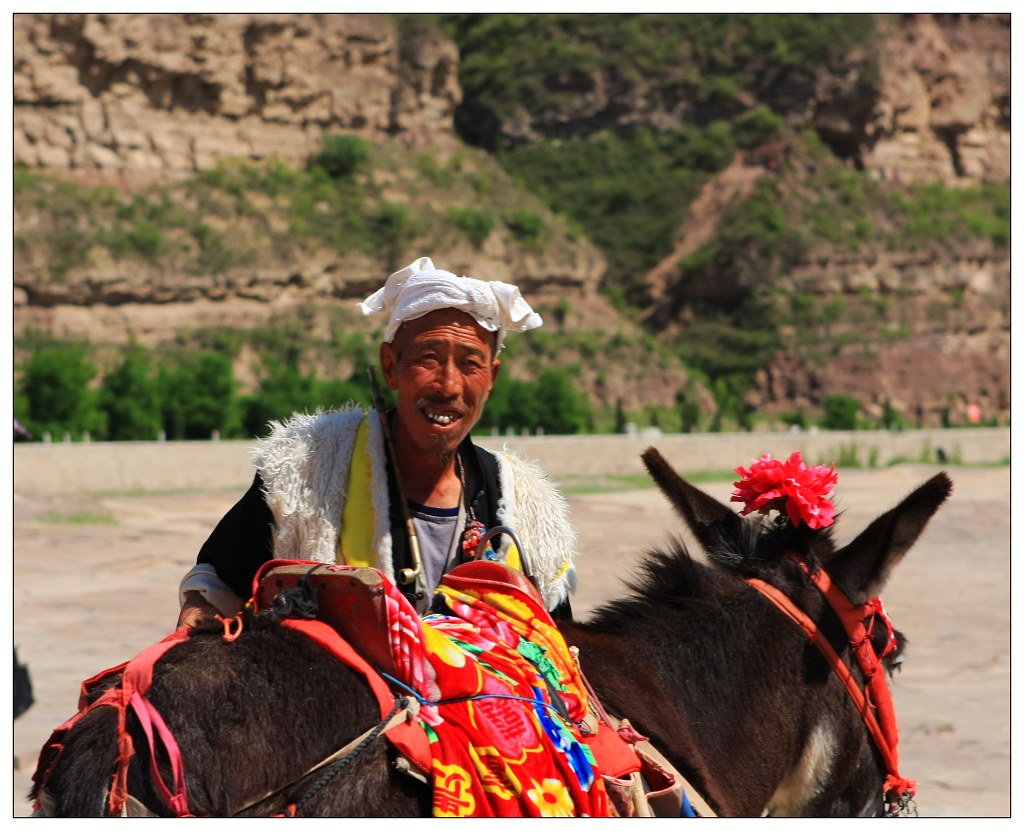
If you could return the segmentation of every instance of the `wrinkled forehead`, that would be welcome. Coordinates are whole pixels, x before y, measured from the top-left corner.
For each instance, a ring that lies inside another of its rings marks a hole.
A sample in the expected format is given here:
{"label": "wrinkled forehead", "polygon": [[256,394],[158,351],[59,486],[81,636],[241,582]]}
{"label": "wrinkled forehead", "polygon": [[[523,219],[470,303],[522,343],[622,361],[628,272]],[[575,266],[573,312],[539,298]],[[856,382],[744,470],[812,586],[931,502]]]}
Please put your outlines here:
{"label": "wrinkled forehead", "polygon": [[457,309],[442,309],[432,311],[420,317],[404,322],[399,328],[393,340],[393,346],[399,355],[409,344],[455,334],[465,345],[478,345],[493,357],[495,353],[497,333],[486,330],[469,314]]}

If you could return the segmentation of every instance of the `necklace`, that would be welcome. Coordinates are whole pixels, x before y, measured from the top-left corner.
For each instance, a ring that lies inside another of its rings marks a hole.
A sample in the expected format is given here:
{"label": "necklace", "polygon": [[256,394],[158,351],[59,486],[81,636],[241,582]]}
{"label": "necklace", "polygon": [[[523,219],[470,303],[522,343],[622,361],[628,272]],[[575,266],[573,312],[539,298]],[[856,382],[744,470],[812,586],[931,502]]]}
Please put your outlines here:
{"label": "necklace", "polygon": [[[473,510],[471,501],[468,496],[465,473],[461,451],[458,451],[456,456],[457,460],[457,468],[462,487],[463,500],[467,511],[467,523],[462,535],[462,560],[471,560],[475,558],[478,545],[486,530],[485,526],[477,519]],[[489,542],[483,555],[484,559],[496,559],[496,555]]]}

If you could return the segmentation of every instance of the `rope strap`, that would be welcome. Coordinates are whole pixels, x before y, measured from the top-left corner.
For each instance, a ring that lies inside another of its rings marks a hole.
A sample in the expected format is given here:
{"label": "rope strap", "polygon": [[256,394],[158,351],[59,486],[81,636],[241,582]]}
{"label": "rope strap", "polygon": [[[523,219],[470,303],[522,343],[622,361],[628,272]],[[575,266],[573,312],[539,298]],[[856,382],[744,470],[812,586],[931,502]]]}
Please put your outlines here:
{"label": "rope strap", "polygon": [[813,620],[786,595],[774,586],[756,578],[748,578],[747,582],[802,628],[843,683],[882,757],[888,772],[882,789],[888,803],[901,801],[905,794],[915,795],[917,783],[898,775],[898,737],[890,692],[883,675],[875,675],[881,659],[875,652],[863,621],[867,616],[873,624],[875,616],[883,617],[889,629],[889,636],[883,656],[894,647],[895,637],[880,602],[870,602],[861,607],[855,606],[821,568],[812,571],[802,559],[794,555],[793,559],[802,567],[842,621],[856,657],[865,674],[866,685],[864,690]]}

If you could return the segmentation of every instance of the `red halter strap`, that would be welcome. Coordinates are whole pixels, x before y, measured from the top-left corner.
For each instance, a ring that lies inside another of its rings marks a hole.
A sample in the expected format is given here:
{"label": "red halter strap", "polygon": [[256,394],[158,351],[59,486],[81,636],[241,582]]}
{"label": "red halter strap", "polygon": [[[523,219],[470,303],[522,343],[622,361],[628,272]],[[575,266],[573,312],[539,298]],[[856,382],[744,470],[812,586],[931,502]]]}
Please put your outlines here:
{"label": "red halter strap", "polygon": [[[157,710],[145,697],[152,683],[153,668],[158,659],[172,647],[188,639],[188,629],[180,629],[144,650],[125,666],[120,687],[112,704],[118,708],[119,750],[118,769],[109,797],[109,807],[112,813],[118,814],[127,796],[128,763],[135,751],[127,729],[125,719],[128,707],[134,710],[147,737],[150,749],[152,779],[158,793],[176,816],[190,816],[180,752],[176,741]],[[165,784],[157,767],[157,748],[155,742],[157,738],[163,743],[172,767],[173,791]]]}
{"label": "red halter strap", "polygon": [[[180,754],[173,736],[154,707],[144,698],[152,683],[153,667],[163,654],[189,637],[189,630],[181,628],[148,647],[131,660],[110,668],[83,682],[78,711],[67,722],[56,728],[41,753],[39,766],[32,779],[44,788],[63,751],[67,733],[87,713],[100,706],[111,706],[118,712],[118,754],[107,801],[107,809],[111,815],[119,815],[127,799],[127,780],[129,764],[135,752],[133,741],[127,729],[126,717],[129,707],[136,711],[150,745],[154,783],[161,796],[177,816],[188,816],[187,798]],[[173,791],[165,785],[156,767],[156,738],[162,741],[171,763],[174,778]],[[92,703],[87,702],[93,689],[119,673],[123,674],[119,683],[108,688]]]}
{"label": "red halter strap", "polygon": [[[789,556],[801,566],[841,620],[849,638],[852,650],[864,674],[866,686],[863,690],[849,668],[841,659],[813,620],[777,588],[757,578],[748,578],[747,582],[762,593],[804,630],[844,684],[883,758],[888,772],[883,788],[888,802],[899,802],[907,795],[914,797],[917,783],[898,774],[898,733],[891,694],[884,671],[880,671],[882,658],[895,648],[896,642],[891,623],[885,613],[880,599],[874,598],[859,606],[854,604],[822,568],[811,569],[805,559],[791,551]],[[875,619],[880,619],[888,629],[887,645],[881,655],[876,654],[870,637]]]}

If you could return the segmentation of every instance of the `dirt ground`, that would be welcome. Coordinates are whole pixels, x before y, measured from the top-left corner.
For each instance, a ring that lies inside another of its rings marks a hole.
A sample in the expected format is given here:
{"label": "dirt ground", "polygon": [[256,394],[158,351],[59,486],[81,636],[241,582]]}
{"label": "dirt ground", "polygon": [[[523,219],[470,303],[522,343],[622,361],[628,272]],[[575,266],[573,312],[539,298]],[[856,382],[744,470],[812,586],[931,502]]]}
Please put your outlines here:
{"label": "dirt ground", "polygon": [[[900,732],[901,773],[919,782],[917,809],[925,817],[1010,817],[1010,469],[957,467],[950,469],[955,491],[881,593],[892,619],[910,640],[906,662],[893,687]],[[63,497],[14,494],[14,644],[32,674],[36,703],[13,724],[13,817],[28,815],[26,796],[38,752],[51,730],[74,712],[80,681],[137,653],[172,630],[177,614],[176,586],[214,524],[242,491]],[[580,589],[573,604],[578,617],[621,592],[621,579],[630,577],[645,548],[662,543],[682,528],[659,493],[649,490],[569,495],[573,516],[580,538]],[[921,465],[903,465],[881,471],[846,471],[841,473],[836,502],[844,510],[835,534],[842,544],[938,469]],[[704,488],[726,502],[731,485],[724,481]]]}

